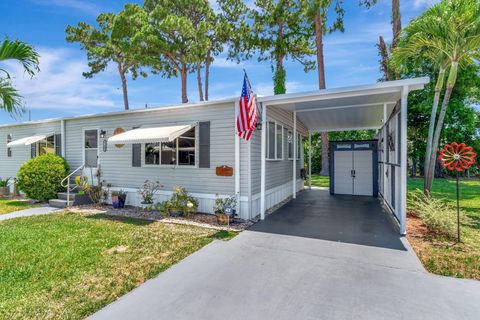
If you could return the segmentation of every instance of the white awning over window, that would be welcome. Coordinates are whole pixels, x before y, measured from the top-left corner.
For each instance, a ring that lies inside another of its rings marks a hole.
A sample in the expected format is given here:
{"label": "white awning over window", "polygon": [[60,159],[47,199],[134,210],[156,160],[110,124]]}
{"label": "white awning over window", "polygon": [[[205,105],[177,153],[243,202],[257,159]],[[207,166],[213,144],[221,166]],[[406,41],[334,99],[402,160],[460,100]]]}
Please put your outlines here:
{"label": "white awning over window", "polygon": [[45,135],[34,135],[36,136],[31,136],[23,138],[9,142],[7,145],[8,148],[18,146],[27,146],[42,140],[46,139],[47,136]]}
{"label": "white awning over window", "polygon": [[170,142],[174,140],[183,134],[191,129],[195,125],[180,125],[178,126],[167,126],[163,127],[143,128],[134,129],[111,137],[108,139],[108,143],[113,144],[126,144],[147,143],[166,142]]}

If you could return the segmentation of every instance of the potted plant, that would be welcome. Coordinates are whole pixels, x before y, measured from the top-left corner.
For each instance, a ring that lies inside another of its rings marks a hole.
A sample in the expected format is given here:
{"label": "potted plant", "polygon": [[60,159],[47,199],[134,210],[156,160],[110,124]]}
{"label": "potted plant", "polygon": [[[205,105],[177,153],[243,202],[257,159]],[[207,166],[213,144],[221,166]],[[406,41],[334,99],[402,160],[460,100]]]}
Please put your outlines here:
{"label": "potted plant", "polygon": [[111,192],[112,204],[113,208],[117,209],[122,208],[124,208],[126,200],[127,194],[123,190],[119,190],[117,191],[113,191]]}
{"label": "potted plant", "polygon": [[198,200],[189,195],[185,188],[177,186],[170,200],[169,199],[170,207],[170,215],[175,217],[180,215],[189,216],[193,215],[197,212],[198,206]]}
{"label": "potted plant", "polygon": [[234,221],[233,220],[236,213],[236,205],[237,201],[235,196],[231,196],[224,198],[222,198],[217,195],[215,202],[214,211],[217,218],[217,222],[220,224],[227,224]]}
{"label": "potted plant", "polygon": [[163,187],[158,181],[154,183],[155,182],[150,182],[149,180],[145,180],[144,184],[142,186],[139,190],[138,192],[141,197],[142,197],[142,201],[141,204],[144,205],[144,208],[151,208],[154,202],[154,197],[157,192]]}
{"label": "potted plant", "polygon": [[11,178],[8,178],[4,179],[0,178],[0,196],[8,196],[10,192],[9,185],[9,181],[10,183]]}

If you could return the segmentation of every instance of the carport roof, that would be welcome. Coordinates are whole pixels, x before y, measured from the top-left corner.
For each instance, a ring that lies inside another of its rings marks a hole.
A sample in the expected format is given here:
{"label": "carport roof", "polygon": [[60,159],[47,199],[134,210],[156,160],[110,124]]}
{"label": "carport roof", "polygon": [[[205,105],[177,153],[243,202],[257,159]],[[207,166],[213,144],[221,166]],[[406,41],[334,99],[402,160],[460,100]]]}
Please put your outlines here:
{"label": "carport roof", "polygon": [[396,104],[400,99],[402,91],[405,87],[409,91],[422,89],[429,81],[429,77],[422,77],[395,81],[381,82],[374,84],[321,90],[264,97],[259,97],[258,101],[268,108],[272,106],[291,111],[296,111],[297,117],[310,131],[336,131],[370,129],[378,129],[382,127],[385,115],[387,119],[393,111]]}

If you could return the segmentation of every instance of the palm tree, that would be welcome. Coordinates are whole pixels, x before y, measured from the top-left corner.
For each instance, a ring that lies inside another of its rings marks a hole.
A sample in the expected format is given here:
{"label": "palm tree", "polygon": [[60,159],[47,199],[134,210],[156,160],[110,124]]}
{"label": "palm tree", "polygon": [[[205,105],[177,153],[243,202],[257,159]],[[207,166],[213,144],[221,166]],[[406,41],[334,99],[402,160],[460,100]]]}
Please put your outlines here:
{"label": "palm tree", "polygon": [[[39,55],[29,44],[19,41],[11,41],[7,39],[3,41],[0,47],[0,61],[15,60],[19,62],[23,65],[24,71],[32,77],[39,71]],[[3,73],[3,77],[0,76],[0,108],[11,114],[19,114],[23,112],[22,98],[16,89],[12,86],[10,74],[4,69],[0,67],[0,73]]]}
{"label": "palm tree", "polygon": [[[445,0],[432,7],[415,20],[412,27],[413,31],[410,37],[405,32],[404,40],[406,49],[396,51],[411,56],[422,52],[426,58],[433,61],[439,69],[439,76],[437,82],[436,91],[430,124],[435,123],[432,137],[430,133],[431,138],[430,146],[427,146],[424,191],[429,195],[432,186],[439,141],[449,100],[457,79],[459,65],[474,63],[478,61],[480,49],[480,5],[478,0]],[[440,98],[440,94],[447,71],[448,75],[445,91],[439,115],[435,124],[437,108]]]}

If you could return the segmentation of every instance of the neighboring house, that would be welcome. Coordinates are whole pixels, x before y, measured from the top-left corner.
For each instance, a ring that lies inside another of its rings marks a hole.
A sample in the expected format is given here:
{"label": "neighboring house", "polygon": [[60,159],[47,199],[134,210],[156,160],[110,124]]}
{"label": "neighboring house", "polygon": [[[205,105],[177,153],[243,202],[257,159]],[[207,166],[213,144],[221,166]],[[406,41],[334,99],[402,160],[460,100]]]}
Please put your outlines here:
{"label": "neighboring house", "polygon": [[[391,167],[401,167],[392,181],[380,174],[379,192],[390,206],[402,227],[405,222],[406,186],[406,99],[409,91],[422,89],[428,78],[417,78],[368,85],[257,98],[262,119],[261,128],[257,129],[248,143],[235,134],[237,98],[192,104],[89,115],[0,126],[0,176],[15,176],[21,164],[29,159],[45,152],[56,153],[65,157],[72,171],[84,165],[83,174],[94,180],[96,170],[100,167],[103,181],[112,185],[111,190],[122,189],[128,192],[127,204],[139,205],[141,201],[137,192],[145,180],[158,181],[164,186],[156,199],[160,201],[168,198],[175,186],[183,186],[200,201],[199,211],[212,213],[216,195],[238,195],[240,217],[246,219],[259,216],[264,219],[265,211],[291,196],[303,188],[304,183],[301,177],[305,162],[302,141],[308,140],[311,132],[365,129],[379,129],[379,137],[387,131],[398,141],[396,160],[386,161],[382,151],[379,155],[379,172],[389,171]],[[233,176],[217,175],[217,169],[224,166],[233,168]],[[389,197],[392,191],[398,193],[394,204]]]}

